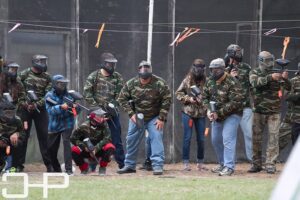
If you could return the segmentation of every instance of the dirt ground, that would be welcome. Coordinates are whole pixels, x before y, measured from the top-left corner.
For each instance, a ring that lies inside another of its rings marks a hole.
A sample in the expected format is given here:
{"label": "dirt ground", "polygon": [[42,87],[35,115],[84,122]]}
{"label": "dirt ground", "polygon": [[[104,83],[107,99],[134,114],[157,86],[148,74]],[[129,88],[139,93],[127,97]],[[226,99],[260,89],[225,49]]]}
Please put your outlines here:
{"label": "dirt ground", "polygon": [[[183,167],[182,163],[177,163],[175,164],[165,164],[164,169],[164,175],[160,177],[168,178],[183,177],[188,177],[186,178],[193,177],[217,177],[218,175],[211,172],[210,169],[217,165],[215,164],[205,164],[205,167],[210,170],[204,171],[198,171],[195,164],[191,164],[192,171],[182,171]],[[267,179],[277,179],[283,170],[284,164],[276,164],[277,172],[274,174],[269,174],[264,171],[257,173],[251,174],[253,173],[247,173],[247,171],[250,167],[250,163],[237,163],[235,171],[232,177],[254,178]],[[107,170],[107,176],[114,177],[135,177],[133,176],[142,177],[153,176],[151,171],[138,170],[141,165],[137,165],[137,173],[120,175],[116,173],[117,169],[117,165],[113,162],[108,165]],[[45,167],[41,164],[26,164],[24,172],[28,172],[30,174],[38,174],[45,171]],[[75,176],[80,175],[80,171],[76,166]],[[91,173],[87,176],[95,176],[98,174],[96,173]]]}

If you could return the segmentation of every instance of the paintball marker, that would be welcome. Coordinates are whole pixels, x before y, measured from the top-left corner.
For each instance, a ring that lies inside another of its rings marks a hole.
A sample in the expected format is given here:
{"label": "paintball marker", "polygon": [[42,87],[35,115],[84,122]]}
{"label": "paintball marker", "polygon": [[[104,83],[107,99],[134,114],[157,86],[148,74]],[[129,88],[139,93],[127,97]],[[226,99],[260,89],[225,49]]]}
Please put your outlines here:
{"label": "paintball marker", "polygon": [[[77,100],[82,100],[83,98],[83,97],[80,93],[73,90],[69,90],[68,93],[72,98],[72,99],[69,98],[65,96],[64,95],[63,99],[72,110],[72,112],[75,116],[77,115],[76,110],[73,105]],[[78,107],[87,111],[91,110],[90,109],[78,103],[76,103]]]}
{"label": "paintball marker", "polygon": [[97,157],[96,156],[93,151],[95,150],[95,147],[92,143],[90,139],[91,138],[85,138],[83,141],[89,152],[92,158],[96,160],[98,164],[99,162],[99,161]]}
{"label": "paintball marker", "polygon": [[144,117],[143,113],[137,113],[134,101],[133,100],[129,100],[129,102],[128,102],[133,111],[135,112],[136,116],[136,124],[138,129],[143,129],[144,125]]}
{"label": "paintball marker", "polygon": [[35,90],[29,90],[27,91],[27,95],[26,99],[27,97],[27,102],[28,104],[32,104],[37,112],[40,113],[40,111],[37,106],[36,103],[39,99],[38,98],[35,92],[33,91]]}

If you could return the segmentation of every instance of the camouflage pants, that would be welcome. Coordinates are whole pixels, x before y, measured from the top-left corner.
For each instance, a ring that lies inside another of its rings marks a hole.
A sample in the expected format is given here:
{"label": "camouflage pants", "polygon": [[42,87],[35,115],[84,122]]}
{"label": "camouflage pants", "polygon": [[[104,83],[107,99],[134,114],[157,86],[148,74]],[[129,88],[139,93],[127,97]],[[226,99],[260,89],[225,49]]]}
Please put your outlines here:
{"label": "camouflage pants", "polygon": [[267,134],[268,136],[267,146],[266,153],[266,165],[274,165],[279,153],[279,146],[278,142],[279,138],[280,114],[267,115],[256,113],[254,113],[253,124],[253,164],[260,167],[262,166],[262,153],[263,133],[266,126],[267,126],[268,130]]}
{"label": "camouflage pants", "polygon": [[284,121],[280,124],[279,135],[279,151],[282,151],[288,144],[291,140],[292,124],[288,122],[284,119]]}

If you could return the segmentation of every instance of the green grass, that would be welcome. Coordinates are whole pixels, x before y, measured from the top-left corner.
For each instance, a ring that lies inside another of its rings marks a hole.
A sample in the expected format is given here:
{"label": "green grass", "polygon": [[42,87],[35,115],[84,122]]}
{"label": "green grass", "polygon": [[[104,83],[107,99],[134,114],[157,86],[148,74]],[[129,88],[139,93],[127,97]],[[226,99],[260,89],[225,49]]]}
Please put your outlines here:
{"label": "green grass", "polygon": [[[201,177],[197,178],[189,177],[167,178],[162,178],[149,176],[145,177],[137,177],[133,176],[125,177],[114,176],[102,177],[90,176],[88,177],[76,176],[70,178],[70,186],[65,189],[49,189],[49,193],[48,200],[99,200],[103,199],[107,200],[114,199],[118,200],[133,199],[159,200],[163,199],[178,200],[185,199],[190,200],[195,199],[199,200],[203,199],[207,200],[214,199],[219,199],[224,200],[233,199],[244,200],[253,199],[257,200],[262,199],[268,199],[277,180],[271,179],[248,178],[234,177],[213,177],[205,178]],[[42,188],[29,188],[29,199],[37,200],[42,199]]]}

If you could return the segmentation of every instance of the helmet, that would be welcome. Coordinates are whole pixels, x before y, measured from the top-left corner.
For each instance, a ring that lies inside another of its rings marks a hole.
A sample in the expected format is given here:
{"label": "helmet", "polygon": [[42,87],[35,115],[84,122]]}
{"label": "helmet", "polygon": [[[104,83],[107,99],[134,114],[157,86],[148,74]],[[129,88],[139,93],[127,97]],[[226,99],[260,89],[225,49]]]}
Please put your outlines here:
{"label": "helmet", "polygon": [[225,72],[225,63],[223,59],[222,58],[218,58],[213,60],[212,60],[209,66],[210,71],[211,75],[211,77],[215,80],[217,80],[223,76]]}
{"label": "helmet", "polygon": [[17,72],[20,66],[16,63],[14,62],[12,62],[8,64],[7,67],[7,73],[8,77],[14,78],[14,80],[17,76]]}
{"label": "helmet", "polygon": [[116,67],[117,60],[112,53],[106,52],[101,55],[101,62],[100,67],[102,68],[111,75],[114,71]]}
{"label": "helmet", "polygon": [[88,118],[90,122],[91,127],[95,129],[100,127],[106,120],[106,117],[105,117],[107,113],[101,108],[97,107],[93,107],[95,108],[91,108],[91,112],[89,113]]}
{"label": "helmet", "polygon": [[16,108],[12,103],[7,101],[8,100],[2,99],[2,101],[0,103],[0,119],[5,122],[8,123],[13,123],[15,121],[16,117]]}
{"label": "helmet", "polygon": [[65,93],[67,90],[67,83],[70,81],[67,79],[62,75],[58,74],[59,75],[54,75],[52,79],[52,84],[54,89],[56,93],[61,94]]}
{"label": "helmet", "polygon": [[274,57],[270,52],[266,51],[263,51],[259,53],[258,57],[259,67],[262,71],[266,70],[270,70],[274,66],[274,62],[275,58]]}
{"label": "helmet", "polygon": [[47,61],[48,57],[44,55],[34,55],[32,58],[32,66],[40,72],[40,73],[48,71],[47,70]]}
{"label": "helmet", "polygon": [[143,79],[147,79],[151,77],[152,75],[152,68],[151,63],[144,60],[142,60],[139,65],[138,67],[139,73],[139,77]]}
{"label": "helmet", "polygon": [[233,59],[238,62],[242,62],[243,54],[243,49],[238,45],[234,44],[230,44],[227,48],[226,53],[228,56],[228,57]]}

